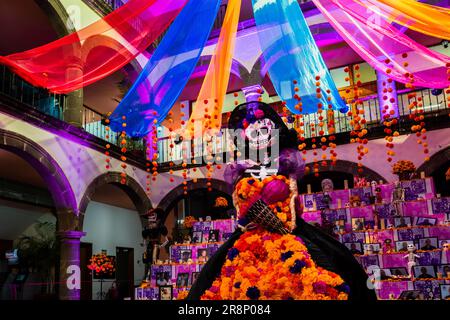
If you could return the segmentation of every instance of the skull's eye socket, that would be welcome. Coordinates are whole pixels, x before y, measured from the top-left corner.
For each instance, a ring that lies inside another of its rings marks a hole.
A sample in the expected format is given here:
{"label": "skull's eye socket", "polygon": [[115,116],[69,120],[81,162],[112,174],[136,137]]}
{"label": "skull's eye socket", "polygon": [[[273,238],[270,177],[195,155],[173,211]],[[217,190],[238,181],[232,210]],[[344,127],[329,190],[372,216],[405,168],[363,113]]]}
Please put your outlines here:
{"label": "skull's eye socket", "polygon": [[258,134],[259,133],[255,130],[253,130],[252,132],[251,130],[250,137],[253,139],[257,138]]}

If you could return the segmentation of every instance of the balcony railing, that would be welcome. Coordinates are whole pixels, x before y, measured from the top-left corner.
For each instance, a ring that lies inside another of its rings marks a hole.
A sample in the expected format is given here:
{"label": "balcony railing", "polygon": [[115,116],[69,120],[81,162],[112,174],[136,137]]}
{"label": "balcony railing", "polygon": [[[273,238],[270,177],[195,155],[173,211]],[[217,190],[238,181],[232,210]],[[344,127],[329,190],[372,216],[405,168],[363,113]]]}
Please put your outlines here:
{"label": "balcony railing", "polygon": [[[161,138],[158,143],[159,155],[159,162],[162,163],[172,162],[179,163],[183,160],[183,148],[188,149],[184,151],[192,154],[190,158],[196,159],[198,164],[200,159],[204,159],[208,154],[207,149],[212,147],[212,154],[220,155],[234,150],[234,145],[230,144],[225,130],[223,135],[214,139],[213,141],[206,141],[202,138],[197,139],[190,144],[175,144],[173,139],[167,138]],[[415,100],[421,99],[423,104],[424,114],[429,117],[434,116],[443,115],[447,116],[449,110],[446,102],[450,97],[445,91],[441,94],[436,96],[431,93],[431,89],[423,89],[414,91],[416,95]],[[378,98],[375,96],[369,96],[364,98],[363,104],[365,124],[362,128],[369,129],[383,129],[382,118],[380,114]],[[324,116],[323,125],[320,130],[324,130],[324,135],[329,135],[328,128],[329,121],[333,118],[334,124],[334,134],[349,134],[353,129],[350,117],[337,111],[333,111],[333,116]],[[412,91],[406,91],[398,93],[399,118],[400,120],[394,129],[402,133],[409,132],[411,125],[409,118],[411,111],[408,107],[413,100],[409,101],[408,96]],[[302,128],[304,131],[303,136],[308,139],[318,136],[319,126],[319,115],[315,113],[304,115],[302,119],[299,119],[287,124],[288,128],[300,128],[301,121],[303,122]]]}
{"label": "balcony railing", "polygon": [[66,103],[66,95],[53,94],[44,89],[34,87],[15,74],[10,71],[7,67],[2,65],[0,68],[0,94],[5,95],[27,106],[58,119],[63,120],[64,111]]}
{"label": "balcony railing", "polygon": [[[44,89],[33,87],[18,76],[13,73],[5,66],[0,66],[0,97],[4,96],[35,110],[64,122],[64,112],[67,102],[67,96],[50,93]],[[174,140],[167,137],[160,139],[158,143],[159,163],[180,162],[183,158],[183,148],[189,147],[188,153],[190,159],[202,159],[208,154],[207,149],[212,147],[212,153],[218,155],[222,153],[232,151],[227,135],[214,138],[214,141],[205,141],[203,137],[186,146],[186,142],[177,145]],[[82,127],[84,131],[110,144],[120,148],[119,133],[107,131],[103,115],[87,105],[82,108]],[[415,90],[417,100],[421,99],[424,108],[424,112],[427,117],[442,115],[448,116],[447,102],[450,97],[445,91],[438,95],[433,95],[430,89]],[[364,117],[366,123],[363,128],[372,129],[377,132],[382,132],[383,125],[380,113],[378,100],[376,96],[363,97]],[[334,122],[335,135],[346,134],[352,131],[351,118],[334,110],[332,116],[327,114],[322,121],[323,125],[324,135],[328,135],[328,123],[332,118]],[[409,118],[410,111],[408,107],[410,103],[408,96],[411,92],[403,90],[398,93],[398,101],[400,120],[395,129],[402,133],[409,132],[411,125]],[[307,140],[317,135],[320,121],[317,113],[303,115],[303,135]],[[128,139],[127,147],[129,151],[140,155],[139,159],[144,160],[145,143],[143,139]],[[301,120],[297,119],[286,125],[291,128],[300,128]],[[273,108],[278,109],[278,105],[274,104]]]}
{"label": "balcony railing", "polygon": [[[0,96],[4,96],[12,100],[41,113],[50,116],[59,120],[64,121],[64,113],[67,102],[67,96],[65,95],[51,93],[44,89],[35,87],[31,85],[12,72],[5,66],[0,66]],[[82,111],[82,128],[88,133],[107,142],[118,147],[121,147],[118,133],[111,132],[107,133],[106,127],[103,121],[104,117],[102,114],[87,106],[83,106]],[[131,152],[143,152],[145,149],[145,145],[142,139],[134,140],[128,138],[127,149]]]}

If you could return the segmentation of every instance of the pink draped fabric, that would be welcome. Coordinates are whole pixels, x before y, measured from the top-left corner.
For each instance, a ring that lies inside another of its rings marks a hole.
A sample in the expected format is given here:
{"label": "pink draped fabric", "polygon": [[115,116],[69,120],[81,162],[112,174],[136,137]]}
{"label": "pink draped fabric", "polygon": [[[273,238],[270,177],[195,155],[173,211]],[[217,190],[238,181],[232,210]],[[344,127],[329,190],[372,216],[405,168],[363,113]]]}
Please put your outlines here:
{"label": "pink draped fabric", "polygon": [[450,82],[447,73],[447,65],[450,66],[450,58],[423,46],[402,33],[392,25],[381,15],[376,14],[362,5],[360,1],[350,0],[313,0],[317,7],[346,42],[366,61],[375,69],[385,73],[391,78],[402,83],[411,83],[416,87],[439,88],[445,88],[450,86]]}
{"label": "pink draped fabric", "polygon": [[76,90],[93,83],[113,73],[134,59],[154,42],[170,24],[186,4],[187,0],[131,0],[124,5],[110,14],[81,30],[38,48],[0,58],[0,63],[7,65],[16,73],[35,86],[42,87],[56,93],[66,93]]}

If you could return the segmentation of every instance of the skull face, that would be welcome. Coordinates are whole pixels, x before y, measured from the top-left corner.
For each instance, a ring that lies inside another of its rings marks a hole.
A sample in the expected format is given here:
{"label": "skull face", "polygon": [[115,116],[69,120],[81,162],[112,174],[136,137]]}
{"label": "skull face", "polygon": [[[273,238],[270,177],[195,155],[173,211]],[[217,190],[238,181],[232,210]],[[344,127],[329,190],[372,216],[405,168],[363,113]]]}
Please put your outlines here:
{"label": "skull face", "polygon": [[407,248],[408,252],[414,252],[416,249],[415,245],[413,244],[408,244]]}
{"label": "skull face", "polygon": [[265,118],[256,121],[248,126],[245,130],[245,135],[249,142],[250,149],[264,149],[272,146],[273,141],[272,132],[275,128],[275,124],[269,119]]}

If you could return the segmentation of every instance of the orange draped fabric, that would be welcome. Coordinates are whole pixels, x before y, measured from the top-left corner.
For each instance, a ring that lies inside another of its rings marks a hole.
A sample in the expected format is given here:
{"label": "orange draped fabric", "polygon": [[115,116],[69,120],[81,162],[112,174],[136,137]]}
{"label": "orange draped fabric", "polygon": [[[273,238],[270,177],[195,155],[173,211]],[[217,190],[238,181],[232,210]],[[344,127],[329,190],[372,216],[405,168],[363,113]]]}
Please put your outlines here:
{"label": "orange draped fabric", "polygon": [[35,86],[46,88],[55,93],[68,93],[93,83],[113,73],[134,59],[154,42],[170,24],[186,4],[187,0],[130,0],[124,5],[107,16],[76,32],[43,46],[19,53],[0,58],[0,63],[7,65],[17,74]]}
{"label": "orange draped fabric", "polygon": [[450,39],[450,9],[419,2],[414,0],[356,0],[375,13],[383,16],[390,21],[392,21],[415,31],[442,39]]}
{"label": "orange draped fabric", "polygon": [[235,45],[241,5],[241,0],[229,0],[226,13],[216,48],[205,77],[198,97],[186,128],[185,137],[189,138],[193,137],[197,138],[203,134],[208,134],[213,135],[219,131],[221,127],[222,113],[223,102],[227,91]]}

